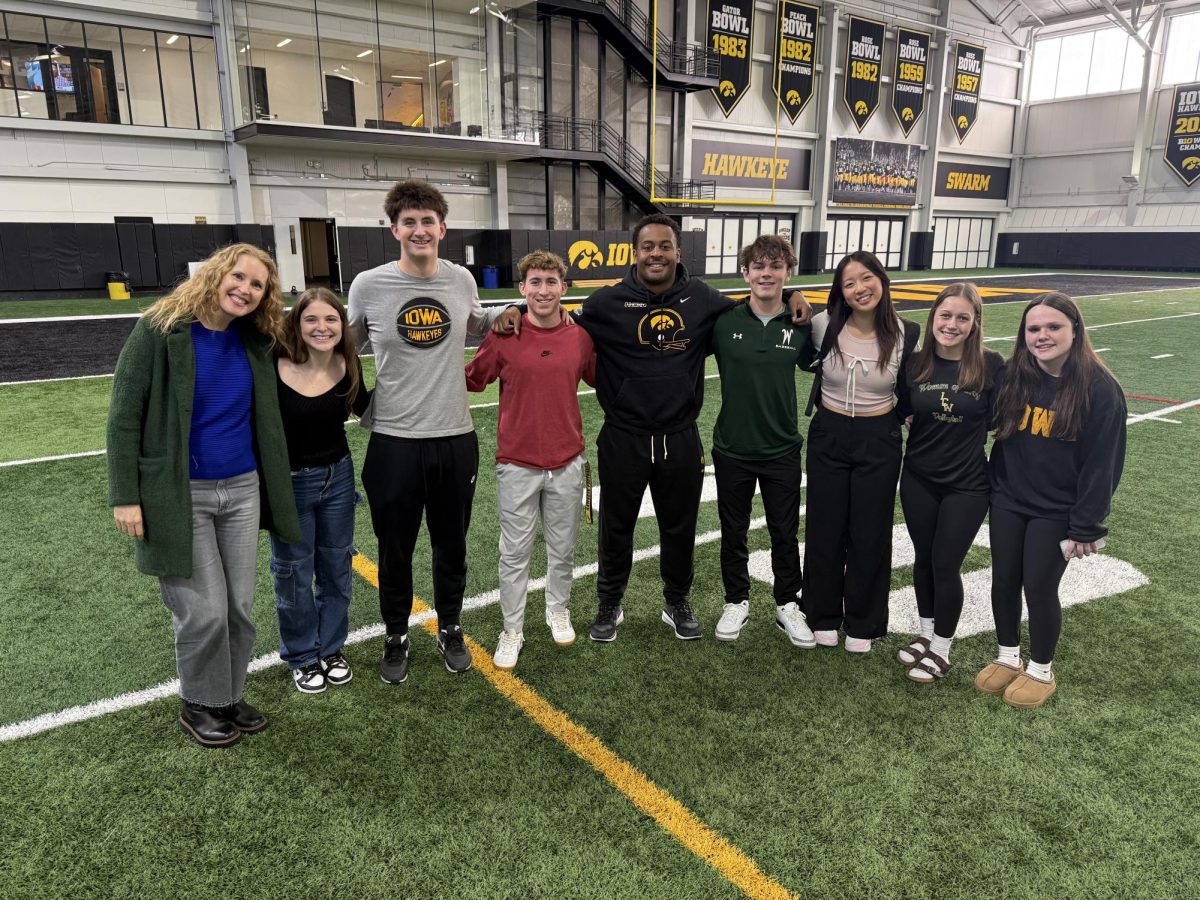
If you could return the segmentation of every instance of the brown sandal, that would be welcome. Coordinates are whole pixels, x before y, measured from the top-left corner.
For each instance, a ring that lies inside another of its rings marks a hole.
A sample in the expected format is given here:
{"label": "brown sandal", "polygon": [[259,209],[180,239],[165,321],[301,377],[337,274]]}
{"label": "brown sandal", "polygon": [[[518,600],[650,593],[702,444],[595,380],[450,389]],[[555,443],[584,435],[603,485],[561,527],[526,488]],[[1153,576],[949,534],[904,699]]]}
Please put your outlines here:
{"label": "brown sandal", "polygon": [[[925,684],[931,683],[943,679],[952,668],[950,663],[942,657],[932,652],[927,652],[917,663],[908,670],[907,677],[914,682]],[[917,677],[918,672],[924,673],[930,677]]]}
{"label": "brown sandal", "polygon": [[[909,644],[897,651],[896,657],[905,667],[910,669],[919,663],[922,658],[928,651],[931,643],[929,639],[922,636],[918,636]],[[905,658],[905,655],[912,657],[911,660]]]}

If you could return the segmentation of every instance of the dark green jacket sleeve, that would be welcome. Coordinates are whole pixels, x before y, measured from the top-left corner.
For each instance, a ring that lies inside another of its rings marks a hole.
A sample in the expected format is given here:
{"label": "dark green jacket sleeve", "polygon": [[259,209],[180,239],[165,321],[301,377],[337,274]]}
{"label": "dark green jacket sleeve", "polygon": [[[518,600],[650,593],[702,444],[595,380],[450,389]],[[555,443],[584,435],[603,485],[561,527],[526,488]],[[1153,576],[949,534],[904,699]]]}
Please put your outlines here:
{"label": "dark green jacket sleeve", "polygon": [[108,501],[110,506],[140,504],[142,499],[139,486],[138,461],[142,439],[142,429],[146,414],[146,404],[153,367],[154,338],[143,319],[137,322],[119,357],[115,371],[107,424]]}

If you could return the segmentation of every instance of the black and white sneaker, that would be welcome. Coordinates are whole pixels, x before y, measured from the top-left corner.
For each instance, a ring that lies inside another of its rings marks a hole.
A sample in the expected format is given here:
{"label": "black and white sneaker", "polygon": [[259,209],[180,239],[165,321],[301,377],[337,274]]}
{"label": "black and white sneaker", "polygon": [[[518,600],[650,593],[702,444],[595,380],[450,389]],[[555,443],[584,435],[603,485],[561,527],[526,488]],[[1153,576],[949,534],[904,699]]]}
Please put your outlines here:
{"label": "black and white sneaker", "polygon": [[385,683],[394,684],[399,684],[404,682],[408,676],[409,662],[409,642],[407,634],[399,635],[387,635],[384,650],[384,655],[379,667],[380,676]]}
{"label": "black and white sneaker", "polygon": [[314,694],[323,692],[326,688],[326,678],[319,663],[313,663],[291,671],[295,686],[301,693]]}
{"label": "black and white sneaker", "polygon": [[350,665],[342,653],[338,651],[321,659],[320,664],[327,683],[334,686],[344,685],[352,680],[353,674]]}
{"label": "black and white sneaker", "polygon": [[467,648],[461,626],[453,625],[439,630],[437,640],[438,649],[442,656],[447,670],[454,674],[460,674],[469,670],[472,665],[471,651]]}
{"label": "black and white sneaker", "polygon": [[672,626],[676,637],[682,640],[693,640],[701,638],[701,627],[692,610],[687,600],[680,600],[675,603],[665,602],[662,614],[662,622]]}
{"label": "black and white sneaker", "polygon": [[616,638],[618,627],[623,621],[623,611],[620,605],[610,607],[600,606],[596,618],[589,630],[589,636],[592,641],[599,642],[612,642]]}

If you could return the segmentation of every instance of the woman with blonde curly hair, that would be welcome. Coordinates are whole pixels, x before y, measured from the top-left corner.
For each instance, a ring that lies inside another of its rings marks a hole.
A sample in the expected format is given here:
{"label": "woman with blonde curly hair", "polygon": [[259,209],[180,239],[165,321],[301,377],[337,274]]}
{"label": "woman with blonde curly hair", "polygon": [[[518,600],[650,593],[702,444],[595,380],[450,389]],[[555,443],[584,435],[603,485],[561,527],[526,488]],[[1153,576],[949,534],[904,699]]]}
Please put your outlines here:
{"label": "woman with blonde curly hair", "polygon": [[286,540],[299,540],[299,529],[275,384],[273,346],[281,334],[284,313],[278,273],[272,258],[254,245],[236,244],[215,251],[190,279],[150,307],[135,326],[117,362],[108,422],[109,499],[119,531],[136,539],[137,569],[159,578],[162,600],[172,614],[182,708],[179,725],[189,737],[206,747],[227,746],[266,727],[266,718],[241,698],[256,633],[250,616],[256,578],[259,526]]}

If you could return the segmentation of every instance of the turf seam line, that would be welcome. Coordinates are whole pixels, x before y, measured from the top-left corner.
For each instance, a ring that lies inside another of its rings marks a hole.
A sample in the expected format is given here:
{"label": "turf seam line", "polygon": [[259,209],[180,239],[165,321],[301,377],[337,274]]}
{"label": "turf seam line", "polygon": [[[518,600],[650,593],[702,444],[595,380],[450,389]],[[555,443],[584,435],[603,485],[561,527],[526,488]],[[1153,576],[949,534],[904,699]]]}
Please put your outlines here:
{"label": "turf seam line", "polygon": [[[746,895],[753,898],[783,898],[796,896],[760,870],[753,859],[725,839],[639,769],[612,751],[597,737],[547,700],[513,673],[495,668],[488,650],[464,633],[464,638],[474,658],[474,667],[503,697],[511,702],[536,725],[596,771],[636,807],[651,818],[680,844],[707,863]],[[378,571],[375,564],[360,554],[354,557],[354,570],[373,586],[378,587]],[[436,640],[438,626],[435,617],[424,622],[422,627]],[[433,612],[426,604],[414,596],[414,612]]]}
{"label": "turf seam line", "polygon": [[[1103,328],[1155,322],[1199,316],[1200,312],[1191,312],[1187,313],[1158,317],[1099,324],[1087,326],[1085,330],[1089,332]],[[984,342],[999,341],[1011,341],[1016,339],[1016,334],[1002,337],[985,337]]]}

